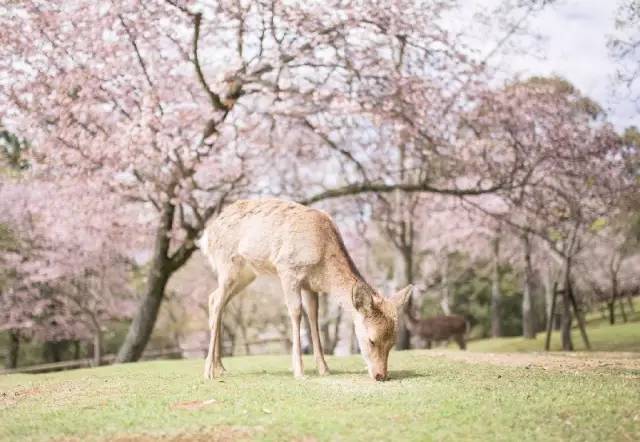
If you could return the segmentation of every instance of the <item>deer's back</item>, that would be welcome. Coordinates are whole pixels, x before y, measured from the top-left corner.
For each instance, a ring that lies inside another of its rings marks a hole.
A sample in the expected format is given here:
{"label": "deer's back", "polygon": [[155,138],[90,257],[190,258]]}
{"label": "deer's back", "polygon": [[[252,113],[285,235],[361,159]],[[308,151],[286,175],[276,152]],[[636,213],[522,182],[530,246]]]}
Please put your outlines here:
{"label": "deer's back", "polygon": [[457,315],[449,315],[445,316],[437,316],[420,320],[420,327],[422,335],[431,339],[437,340],[446,339],[454,335],[465,334],[466,330],[466,323],[464,317]]}
{"label": "deer's back", "polygon": [[239,254],[251,262],[256,269],[272,270],[281,265],[297,267],[315,265],[323,261],[327,253],[337,253],[339,235],[331,219],[323,212],[291,202],[277,199],[258,199],[254,200],[240,200],[226,207],[222,212],[207,228],[207,251],[211,254],[220,254],[224,257],[230,257]]}

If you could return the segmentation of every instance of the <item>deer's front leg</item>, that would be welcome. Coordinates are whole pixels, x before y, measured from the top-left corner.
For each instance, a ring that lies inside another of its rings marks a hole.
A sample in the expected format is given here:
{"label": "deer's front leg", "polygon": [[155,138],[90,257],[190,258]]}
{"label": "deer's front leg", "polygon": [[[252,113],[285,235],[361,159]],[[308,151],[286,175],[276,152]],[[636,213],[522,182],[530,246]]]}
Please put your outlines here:
{"label": "deer's front leg", "polygon": [[299,284],[289,281],[283,280],[283,287],[291,323],[292,345],[292,361],[294,377],[301,378],[304,376],[301,352],[300,329],[302,309],[301,292]]}

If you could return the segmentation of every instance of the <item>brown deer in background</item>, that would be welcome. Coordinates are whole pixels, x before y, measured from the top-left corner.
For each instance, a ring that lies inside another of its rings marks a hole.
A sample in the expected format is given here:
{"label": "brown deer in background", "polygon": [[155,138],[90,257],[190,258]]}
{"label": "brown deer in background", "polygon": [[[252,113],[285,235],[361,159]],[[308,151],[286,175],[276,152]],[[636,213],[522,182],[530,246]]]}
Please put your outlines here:
{"label": "brown deer in background", "polygon": [[300,325],[303,302],[310,322],[312,345],[319,374],[328,374],[320,341],[318,325],[318,295],[332,296],[347,309],[352,310],[356,335],[371,378],[379,381],[386,380],[388,354],[395,342],[398,313],[412,291],[411,285],[388,298],[383,297],[366,282],[357,269],[346,249],[336,226],[326,213],[296,203],[274,199],[240,200],[225,208],[220,215],[207,226],[198,245],[218,274],[218,288],[209,296],[209,322],[211,337],[204,375],[208,379],[218,376],[224,371],[221,360],[221,319],[224,308],[233,296],[240,292],[259,275],[272,275],[280,279],[291,322],[293,371],[295,377],[303,376],[300,342]]}
{"label": "brown deer in background", "polygon": [[440,341],[454,339],[462,350],[466,350],[466,343],[465,336],[469,330],[469,323],[461,315],[445,315],[426,318],[415,318],[409,310],[406,315],[407,319],[407,327],[412,334],[420,337],[426,341],[426,346],[430,349],[433,341]]}

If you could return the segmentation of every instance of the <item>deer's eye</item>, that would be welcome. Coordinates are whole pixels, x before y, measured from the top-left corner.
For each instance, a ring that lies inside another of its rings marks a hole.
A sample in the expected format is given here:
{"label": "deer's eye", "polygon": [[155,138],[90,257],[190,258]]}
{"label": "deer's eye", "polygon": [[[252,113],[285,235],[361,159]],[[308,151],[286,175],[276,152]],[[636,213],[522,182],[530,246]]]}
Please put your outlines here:
{"label": "deer's eye", "polygon": [[369,341],[370,345],[374,346],[375,343],[374,342],[372,339],[369,339]]}

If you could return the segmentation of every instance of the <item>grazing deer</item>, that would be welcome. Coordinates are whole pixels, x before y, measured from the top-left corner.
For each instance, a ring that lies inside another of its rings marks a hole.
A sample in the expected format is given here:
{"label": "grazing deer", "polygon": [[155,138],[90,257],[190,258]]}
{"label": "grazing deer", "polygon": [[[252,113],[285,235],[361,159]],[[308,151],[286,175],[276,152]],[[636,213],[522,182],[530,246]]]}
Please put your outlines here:
{"label": "grazing deer", "polygon": [[389,298],[384,298],[366,283],[354,264],[333,221],[324,212],[295,203],[276,199],[240,200],[225,208],[220,215],[207,226],[201,239],[199,245],[218,275],[218,287],[209,296],[209,324],[211,336],[204,374],[207,380],[219,376],[224,370],[221,360],[221,317],[225,305],[259,275],[274,275],[280,280],[291,323],[293,372],[295,377],[303,377],[300,341],[300,323],[303,303],[310,322],[312,345],[318,371],[321,375],[328,374],[328,368],[324,359],[318,327],[318,295],[333,296],[345,307],[352,310],[356,334],[370,377],[379,381],[387,379],[387,363],[389,352],[395,342],[398,313],[412,291],[412,286],[406,287]]}
{"label": "grazing deer", "polygon": [[426,346],[430,349],[433,341],[449,340],[452,336],[459,346],[461,350],[466,350],[466,345],[465,336],[469,329],[469,324],[464,317],[457,315],[438,316],[427,318],[416,318],[409,312],[407,312],[407,327],[411,333],[420,337],[426,341]]}

